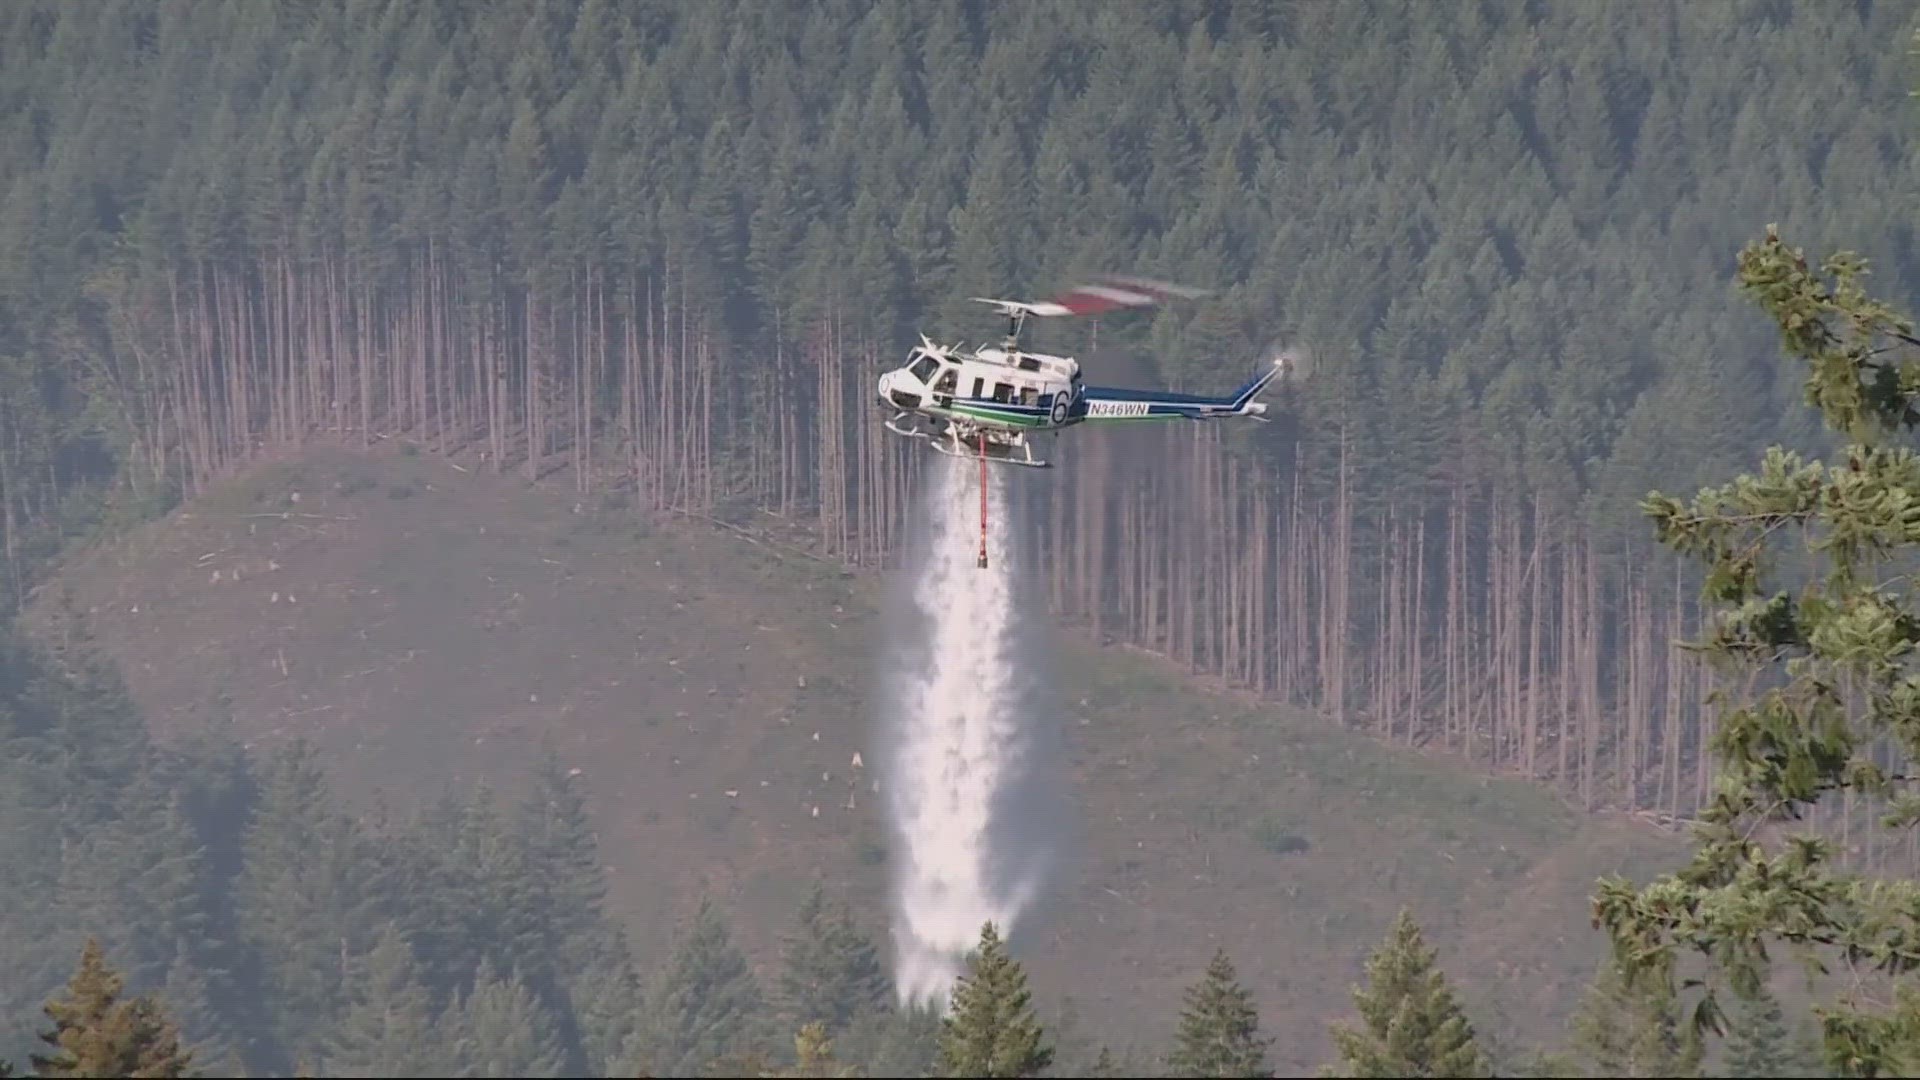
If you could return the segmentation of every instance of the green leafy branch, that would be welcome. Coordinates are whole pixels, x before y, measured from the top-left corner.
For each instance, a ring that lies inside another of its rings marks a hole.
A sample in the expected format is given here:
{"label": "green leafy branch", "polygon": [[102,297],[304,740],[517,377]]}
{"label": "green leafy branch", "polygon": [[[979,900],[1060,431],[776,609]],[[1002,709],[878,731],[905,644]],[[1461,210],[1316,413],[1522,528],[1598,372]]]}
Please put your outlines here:
{"label": "green leafy branch", "polygon": [[[1699,492],[1689,503],[1652,491],[1642,505],[1660,543],[1705,564],[1704,597],[1718,609],[1701,639],[1686,647],[1711,661],[1772,677],[1773,684],[1746,703],[1724,703],[1710,747],[1720,765],[1713,800],[1701,815],[1694,857],[1686,867],[1640,888],[1617,876],[1600,881],[1593,905],[1594,924],[1607,930],[1629,980],[1654,978],[1671,992],[1680,953],[1702,954],[1744,995],[1758,987],[1770,965],[1769,941],[1799,949],[1820,972],[1825,954],[1856,975],[1845,1001],[1821,1009],[1830,1064],[1851,1075],[1879,1075],[1920,1061],[1920,998],[1903,990],[1890,1002],[1866,1002],[1864,972],[1898,978],[1920,966],[1920,883],[1873,880],[1835,870],[1824,839],[1797,835],[1769,845],[1764,826],[1797,818],[1830,792],[1849,790],[1890,800],[1884,825],[1905,828],[1920,819],[1920,799],[1866,751],[1889,736],[1911,759],[1920,759],[1920,675],[1908,671],[1920,634],[1905,571],[1879,581],[1867,571],[1907,561],[1920,544],[1920,456],[1887,440],[1920,424],[1920,363],[1910,322],[1865,292],[1865,261],[1847,252],[1829,256],[1817,272],[1769,226],[1765,239],[1741,250],[1738,267],[1740,289],[1772,317],[1787,351],[1807,365],[1805,394],[1829,427],[1850,440],[1841,463],[1811,461],[1778,447],[1768,449],[1757,472]],[[1823,570],[1797,590],[1768,587],[1769,559],[1791,533]],[[1700,1029],[1725,1030],[1711,980],[1690,979],[1703,992],[1693,1017]]]}

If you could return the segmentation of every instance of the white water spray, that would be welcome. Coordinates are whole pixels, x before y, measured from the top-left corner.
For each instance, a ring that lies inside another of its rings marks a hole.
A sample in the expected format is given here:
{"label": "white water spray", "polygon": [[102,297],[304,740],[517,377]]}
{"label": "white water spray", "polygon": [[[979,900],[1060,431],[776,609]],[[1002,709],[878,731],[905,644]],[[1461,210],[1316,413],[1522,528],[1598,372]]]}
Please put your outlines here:
{"label": "white water spray", "polygon": [[895,860],[895,982],[901,999],[945,1007],[966,952],[977,944],[983,922],[991,920],[1004,940],[1034,899],[1050,856],[1042,837],[1049,814],[1018,802],[1042,745],[1038,713],[1027,691],[1034,685],[1033,652],[1021,625],[1025,609],[1016,593],[1020,568],[1008,514],[1007,480],[998,468],[988,470],[989,568],[977,567],[981,506],[977,466],[941,458],[924,475],[920,518],[926,532],[914,544],[911,579],[913,630],[894,635],[886,658],[893,678],[889,716],[892,751],[889,808],[898,843]]}

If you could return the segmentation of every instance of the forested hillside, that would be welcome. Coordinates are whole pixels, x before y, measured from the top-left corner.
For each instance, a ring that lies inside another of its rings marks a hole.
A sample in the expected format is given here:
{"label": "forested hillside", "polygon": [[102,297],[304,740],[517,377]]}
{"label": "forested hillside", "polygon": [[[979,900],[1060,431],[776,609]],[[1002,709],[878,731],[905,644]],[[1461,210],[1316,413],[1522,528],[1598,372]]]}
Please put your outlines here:
{"label": "forested hillside", "polygon": [[782,928],[788,959],[774,980],[756,974],[735,942],[725,908],[705,905],[673,932],[674,950],[642,973],[627,949],[628,931],[603,911],[604,869],[576,773],[549,752],[520,799],[504,800],[485,788],[443,794],[431,808],[407,816],[355,814],[339,803],[310,751],[297,741],[271,753],[250,753],[223,729],[155,745],[119,683],[78,639],[53,653],[0,641],[0,815],[6,903],[0,909],[7,977],[0,981],[0,1061],[24,1064],[44,1023],[39,1007],[94,937],[134,992],[156,991],[205,1075],[434,1076],[697,1075],[710,1064],[751,1053],[787,1059],[792,1030],[813,1019],[829,1020],[844,1050],[879,1075],[916,1075],[932,1055],[927,1015],[894,1011],[872,934],[835,896],[816,892]]}
{"label": "forested hillside", "polygon": [[[318,770],[299,749],[259,762],[213,732],[165,751],[155,746],[115,680],[77,642],[59,658],[8,643],[0,706],[8,875],[35,886],[14,889],[0,924],[11,969],[0,1002],[1,1056],[22,1062],[44,989],[58,982],[91,934],[137,988],[159,987],[205,1065],[285,1074],[297,1062],[378,1069],[374,1036],[381,1010],[431,992],[443,1002],[458,987],[471,1003],[507,1012],[523,1028],[483,1036],[518,1039],[523,1068],[622,1057],[639,1000],[617,996],[634,977],[608,942],[597,906],[598,868],[589,830],[563,771],[549,765],[539,800],[504,808],[484,794],[455,801],[409,828],[369,829],[335,805]],[[575,1020],[569,1001],[619,1017],[616,1027],[562,1034],[555,1015]],[[422,1006],[412,1021],[425,1025],[435,1017]],[[449,1061],[450,1046],[435,1049],[437,1063]],[[359,1032],[344,1022],[357,1005]],[[330,960],[354,956],[354,971]]]}
{"label": "forested hillside", "polygon": [[1585,803],[1687,813],[1707,779],[1695,751],[1702,680],[1673,665],[1664,643],[1692,614],[1671,563],[1654,561],[1630,505],[1645,490],[1718,475],[1766,440],[1811,438],[1761,321],[1732,301],[1729,254],[1759,221],[1777,220],[1811,245],[1863,249],[1897,297],[1911,290],[1911,150],[1904,4],[1643,5],[1154,3],[694,4],[588,2],[17,4],[0,16],[0,357],[0,527],[15,571],[60,533],[162,507],[271,445],[406,434],[436,448],[478,447],[494,466],[701,512],[757,507],[815,523],[824,550],[852,561],[884,561],[898,542],[914,458],[872,422],[870,379],[922,329],[948,339],[996,332],[966,295],[1038,293],[1092,269],[1135,269],[1214,290],[1203,303],[1041,334],[1042,344],[1129,358],[1156,380],[1231,384],[1280,343],[1311,355],[1283,422],[1254,434],[1174,431],[1151,459],[1092,433],[1061,446],[1068,467],[1034,485],[1028,525],[1045,534],[1056,612],[1348,723],[1565,785]]}
{"label": "forested hillside", "polygon": [[[1058,472],[1022,480],[1022,522],[1042,543],[1054,614],[1357,729],[1552,784],[1584,806],[1689,815],[1707,790],[1703,672],[1677,664],[1667,642],[1695,620],[1692,584],[1650,545],[1634,500],[1732,474],[1767,443],[1819,440],[1771,326],[1733,296],[1733,252],[1769,220],[1812,249],[1852,248],[1872,257],[1879,296],[1915,307],[1911,5],[1740,0],[1709,4],[1079,2],[767,3],[645,0],[22,2],[0,9],[0,548],[6,605],[22,604],[62,543],[162,512],[267,455],[310,443],[396,440],[577,490],[584,504],[804,523],[824,557],[885,566],[903,538],[918,455],[880,431],[871,380],[920,333],[979,341],[999,328],[968,295],[1039,295],[1094,270],[1141,272],[1212,290],[1199,303],[1038,332],[1035,343],[1088,357],[1090,378],[1231,386],[1280,346],[1310,358],[1264,428],[1069,437]],[[466,800],[420,822],[366,827],[327,804],[316,774],[295,757],[263,764],[218,741],[153,747],[104,670],[19,654],[1,679],[10,874],[26,892],[100,907],[87,921],[10,908],[4,940],[36,989],[68,970],[89,920],[140,984],[173,982],[203,1031],[259,1070],[350,1059],[375,992],[525,1018],[527,1061],[597,1069],[672,1045],[631,1018],[621,966],[570,965],[568,938],[525,945],[519,894],[556,833],[502,823],[542,811]],[[583,892],[564,926],[591,937],[602,918]],[[1872,833],[1842,858],[1913,857]],[[389,923],[412,935],[410,951],[378,947]],[[422,897],[489,897],[442,913]],[[10,1033],[37,1002],[5,1000]]]}

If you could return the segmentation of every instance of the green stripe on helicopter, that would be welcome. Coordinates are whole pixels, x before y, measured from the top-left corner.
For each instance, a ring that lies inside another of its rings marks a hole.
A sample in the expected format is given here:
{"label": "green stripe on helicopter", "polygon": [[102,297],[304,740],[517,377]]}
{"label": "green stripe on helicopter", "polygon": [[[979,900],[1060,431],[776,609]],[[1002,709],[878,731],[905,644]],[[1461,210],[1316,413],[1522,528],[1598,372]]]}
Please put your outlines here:
{"label": "green stripe on helicopter", "polygon": [[1022,427],[1040,427],[1048,425],[1048,418],[1044,415],[1000,410],[988,405],[967,404],[956,401],[947,407],[932,406],[935,410],[953,413]]}

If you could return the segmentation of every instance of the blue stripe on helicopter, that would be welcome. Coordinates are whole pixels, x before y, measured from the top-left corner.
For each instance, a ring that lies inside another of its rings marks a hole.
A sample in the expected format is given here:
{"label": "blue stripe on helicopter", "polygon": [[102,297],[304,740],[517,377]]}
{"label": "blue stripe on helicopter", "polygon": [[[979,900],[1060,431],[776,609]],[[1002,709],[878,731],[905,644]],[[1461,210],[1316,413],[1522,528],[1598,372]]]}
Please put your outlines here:
{"label": "blue stripe on helicopter", "polygon": [[1075,408],[1072,415],[1092,420],[1187,418],[1200,419],[1208,416],[1232,413],[1232,402],[1212,400],[1187,403],[1155,398],[1123,399],[1090,396]]}
{"label": "blue stripe on helicopter", "polygon": [[[1082,399],[1073,403],[1068,417],[1110,419],[1166,417],[1200,418],[1222,412],[1233,412],[1249,402],[1277,373],[1277,367],[1262,372],[1227,396],[1213,396],[1113,387],[1088,387]],[[1011,418],[1048,418],[1051,413],[1055,395],[1049,394],[1033,405],[1002,401],[989,397],[952,397],[950,407],[963,406],[979,412],[1003,414]]]}
{"label": "blue stripe on helicopter", "polygon": [[1234,403],[1232,398],[1121,388],[1095,387],[1089,386],[1086,392],[1086,399],[1122,402],[1144,402],[1169,406],[1198,406],[1207,405],[1230,406]]}
{"label": "blue stripe on helicopter", "polygon": [[[1201,417],[1210,413],[1232,410],[1234,402],[1227,399],[1212,399],[1183,395],[1187,400],[1170,400],[1170,395],[1140,394],[1123,398],[1102,393],[1098,396],[1091,394],[1072,405],[1068,417],[1101,419]],[[1051,405],[1026,405],[997,401],[991,398],[956,397],[950,399],[948,408],[1001,415],[1011,419],[1047,419],[1051,413]]]}
{"label": "blue stripe on helicopter", "polygon": [[1192,415],[1216,408],[1236,409],[1250,401],[1279,372],[1276,366],[1266,369],[1227,396],[1200,395],[1114,387],[1087,387],[1085,397],[1090,401],[1144,403],[1166,407],[1159,415]]}

